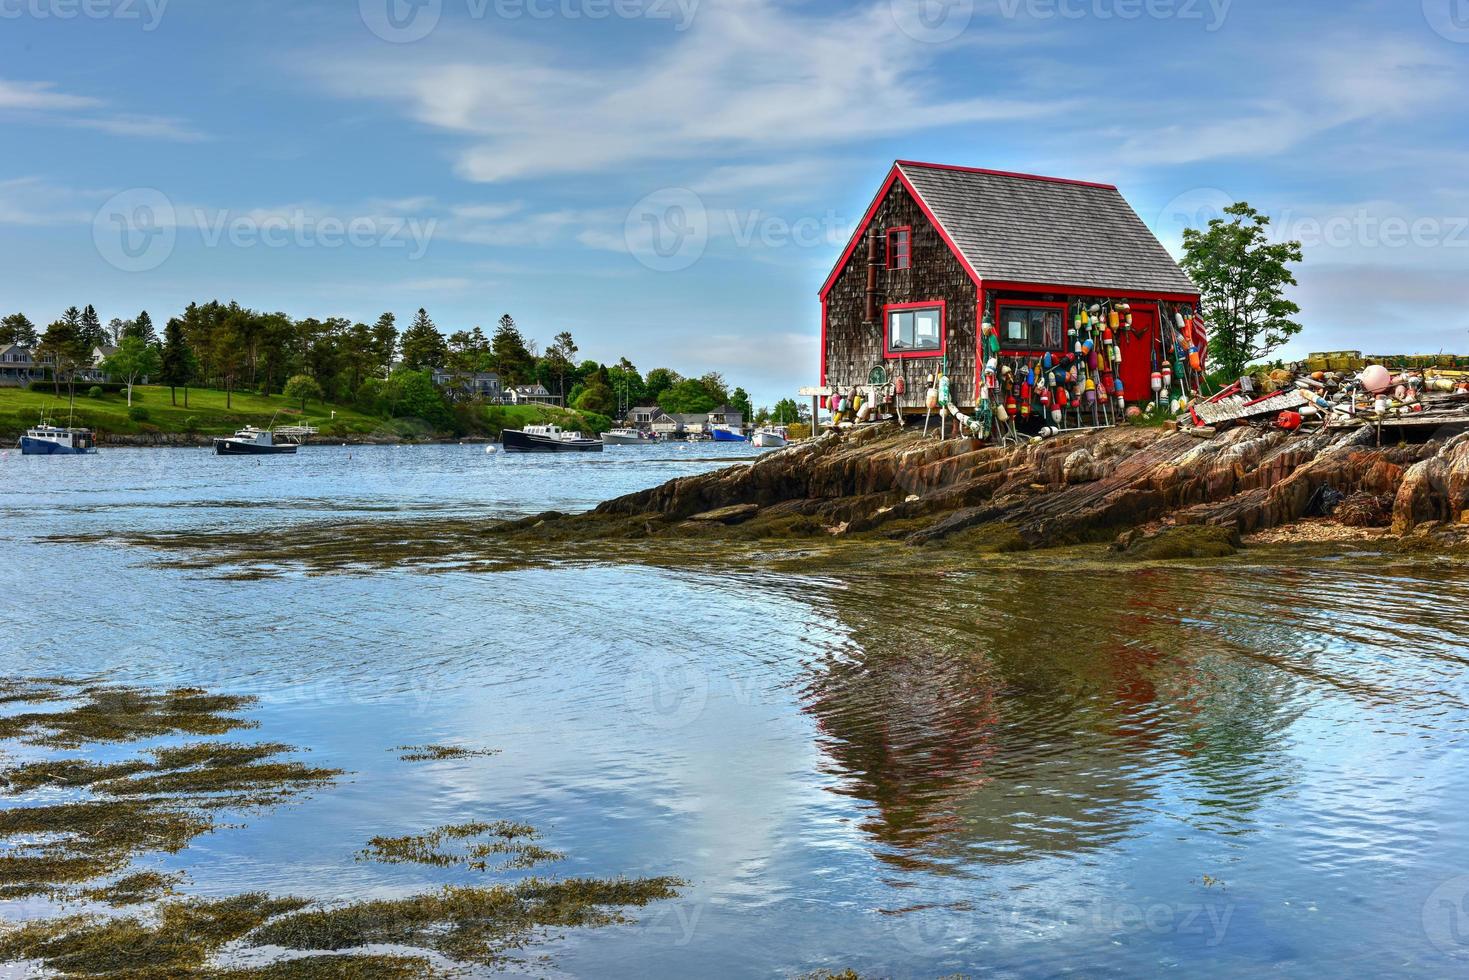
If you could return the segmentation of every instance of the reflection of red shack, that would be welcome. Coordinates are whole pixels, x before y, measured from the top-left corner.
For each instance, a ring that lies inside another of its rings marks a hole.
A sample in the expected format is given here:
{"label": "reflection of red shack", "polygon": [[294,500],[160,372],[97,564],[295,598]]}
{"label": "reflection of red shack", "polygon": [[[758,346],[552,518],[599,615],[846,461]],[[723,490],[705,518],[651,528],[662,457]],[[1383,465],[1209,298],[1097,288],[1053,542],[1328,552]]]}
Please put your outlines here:
{"label": "reflection of red shack", "polygon": [[[880,365],[888,379],[903,379],[895,400],[903,411],[922,412],[929,378],[946,374],[954,403],[972,409],[1001,377],[1029,379],[1038,400],[1043,365],[1078,355],[1101,354],[1096,386],[1108,397],[1143,402],[1153,397],[1152,376],[1178,355],[1186,363],[1191,347],[1201,360],[1206,340],[1198,311],[1199,291],[1113,185],[898,160],[889,173],[822,288],[821,393],[848,392],[870,383]],[[995,335],[988,350],[980,336],[982,323],[993,324]],[[993,377],[985,371],[993,356]]]}

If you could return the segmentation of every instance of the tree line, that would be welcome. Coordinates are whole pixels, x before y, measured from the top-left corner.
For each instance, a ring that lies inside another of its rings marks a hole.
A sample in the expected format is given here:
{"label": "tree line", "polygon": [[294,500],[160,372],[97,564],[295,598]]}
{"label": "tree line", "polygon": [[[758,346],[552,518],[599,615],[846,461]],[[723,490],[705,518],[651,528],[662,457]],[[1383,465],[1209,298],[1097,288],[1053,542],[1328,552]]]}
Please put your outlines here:
{"label": "tree line", "polygon": [[768,410],[754,411],[743,387],[731,388],[717,371],[690,379],[669,368],[658,367],[643,373],[625,357],[610,365],[579,357],[580,350],[570,331],[558,333],[545,348],[524,334],[509,313],[502,315],[489,335],[478,326],[444,335],[422,307],[401,332],[394,314],[387,311],[370,324],[337,317],[295,319],[283,313],[263,313],[229,302],[192,303],[179,316],[169,318],[160,335],[146,310],[130,320],[114,319],[104,326],[93,307],[70,308],[42,332],[21,312],[0,319],[0,345],[13,343],[32,348],[54,377],[74,394],[77,375],[93,366],[95,350],[112,348],[102,367],[109,375],[130,385],[143,378],[172,388],[175,405],[181,391],[186,406],[190,387],[212,387],[231,394],[244,390],[266,395],[281,394],[293,400],[324,399],[388,417],[416,416],[446,430],[455,430],[453,400],[430,381],[435,369],[447,373],[450,396],[473,374],[494,372],[504,387],[540,384],[573,409],[615,418],[635,406],[656,406],[671,414],[703,413],[728,403],[748,419],[772,417]]}

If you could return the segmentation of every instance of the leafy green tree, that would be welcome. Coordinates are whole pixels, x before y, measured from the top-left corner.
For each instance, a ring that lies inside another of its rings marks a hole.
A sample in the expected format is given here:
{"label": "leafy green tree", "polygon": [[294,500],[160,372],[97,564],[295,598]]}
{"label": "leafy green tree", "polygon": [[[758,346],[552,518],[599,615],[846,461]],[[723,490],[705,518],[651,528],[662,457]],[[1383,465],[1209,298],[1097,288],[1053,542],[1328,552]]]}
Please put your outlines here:
{"label": "leafy green tree", "polygon": [[[80,315],[73,320],[64,315],[62,319],[52,323],[40,339],[37,348],[37,358],[51,366],[53,378],[57,384],[66,381],[69,393],[69,405],[74,408],[76,372],[91,362],[91,349],[84,341],[80,332]],[[70,312],[76,312],[74,306]]]}
{"label": "leafy green tree", "polygon": [[789,425],[798,422],[803,415],[795,400],[787,398],[778,401],[771,413],[771,421],[778,425]]}
{"label": "leafy green tree", "polygon": [[731,401],[731,396],[724,378],[719,372],[709,372],[698,379],[718,407]]}
{"label": "leafy green tree", "polygon": [[694,414],[705,413],[720,405],[719,401],[710,395],[708,389],[701,379],[686,379],[678,382],[658,397],[658,406],[670,414]]}
{"label": "leafy green tree", "polygon": [[374,375],[385,379],[389,371],[398,340],[395,316],[390,312],[383,312],[371,329],[371,350],[373,357],[372,365]]}
{"label": "leafy green tree", "polygon": [[756,410],[755,414],[752,421],[755,426],[763,426],[769,423],[771,418],[771,413],[768,407],[762,406]]}
{"label": "leafy green tree", "polygon": [[177,406],[177,387],[185,386],[185,407],[188,405],[188,387],[197,372],[197,364],[192,350],[189,346],[185,335],[183,322],[177,318],[171,318],[166,325],[160,365],[160,381],[170,386],[172,404]]}
{"label": "leafy green tree", "polygon": [[754,410],[747,392],[741,387],[736,387],[732,393],[728,404],[739,411],[746,422],[752,421],[754,414]]}
{"label": "leafy green tree", "polygon": [[657,403],[662,394],[684,379],[676,372],[666,368],[654,368],[648,372],[645,381],[644,399]]}
{"label": "leafy green tree", "polygon": [[618,410],[617,397],[611,388],[609,370],[599,364],[588,376],[580,394],[573,403],[573,407],[581,411],[590,412],[602,415],[612,415]]}
{"label": "leafy green tree", "polygon": [[34,348],[39,340],[35,324],[23,313],[18,312],[7,316],[0,320],[0,345],[15,344],[29,348]]}
{"label": "leafy green tree", "polygon": [[1289,264],[1303,260],[1300,241],[1268,242],[1269,219],[1243,201],[1226,208],[1223,216],[1210,221],[1206,230],[1185,229],[1183,238],[1184,256],[1181,264],[1201,291],[1202,313],[1210,328],[1210,352],[1228,377],[1240,377],[1249,364],[1267,356],[1301,331],[1303,326],[1291,318],[1300,312],[1299,306],[1284,297],[1285,288],[1298,284]]}
{"label": "leafy green tree", "polygon": [[566,393],[566,376],[573,371],[574,359],[579,349],[569,331],[562,331],[556,335],[551,346],[547,351],[546,360],[551,371],[558,378],[558,393],[564,400]]}
{"label": "leafy green tree", "polygon": [[491,343],[478,325],[467,331],[457,331],[448,338],[446,366],[450,371],[465,375],[469,375],[490,369],[493,359]]}
{"label": "leafy green tree", "polygon": [[442,367],[447,353],[446,342],[424,309],[420,308],[415,316],[413,323],[402,335],[400,342],[403,367],[412,373],[426,368]]}
{"label": "leafy green tree", "polygon": [[133,386],[140,378],[156,375],[161,367],[161,359],[157,350],[137,335],[123,337],[116,351],[103,360],[101,368],[109,377],[123,379],[127,387],[128,396],[127,405],[132,407]]}
{"label": "leafy green tree", "polygon": [[291,377],[284,385],[283,394],[288,400],[299,402],[304,413],[310,399],[320,399],[324,397],[322,388],[315,378],[306,374],[298,374]]}
{"label": "leafy green tree", "polygon": [[440,390],[433,383],[429,372],[400,369],[392,374],[384,386],[384,398],[395,417],[420,419],[439,432],[448,432],[454,430],[454,417]]}

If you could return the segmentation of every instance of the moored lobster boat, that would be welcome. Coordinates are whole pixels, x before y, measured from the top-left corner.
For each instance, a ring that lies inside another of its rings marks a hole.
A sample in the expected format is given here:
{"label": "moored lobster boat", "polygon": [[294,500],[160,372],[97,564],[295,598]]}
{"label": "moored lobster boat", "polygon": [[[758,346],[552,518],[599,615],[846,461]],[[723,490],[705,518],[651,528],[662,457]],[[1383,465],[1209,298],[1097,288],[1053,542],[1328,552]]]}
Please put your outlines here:
{"label": "moored lobster boat", "polygon": [[652,433],[643,431],[633,428],[616,428],[602,434],[601,439],[605,445],[654,445],[658,441]]}
{"label": "moored lobster boat", "polygon": [[214,447],[216,454],[221,456],[295,454],[301,444],[288,438],[285,441],[276,441],[273,431],[259,429],[248,425],[230,437],[222,437],[214,439]]}
{"label": "moored lobster boat", "polygon": [[82,428],[65,428],[43,422],[28,430],[19,442],[22,455],[77,455],[96,453],[94,437],[91,430]]}
{"label": "moored lobster boat", "polygon": [[522,430],[503,430],[502,442],[505,452],[601,452],[604,443],[599,439],[586,438],[582,433],[564,430],[554,425],[528,426]]}
{"label": "moored lobster boat", "polygon": [[713,441],[720,442],[746,442],[747,440],[743,434],[731,428],[723,426],[713,426],[710,431]]}

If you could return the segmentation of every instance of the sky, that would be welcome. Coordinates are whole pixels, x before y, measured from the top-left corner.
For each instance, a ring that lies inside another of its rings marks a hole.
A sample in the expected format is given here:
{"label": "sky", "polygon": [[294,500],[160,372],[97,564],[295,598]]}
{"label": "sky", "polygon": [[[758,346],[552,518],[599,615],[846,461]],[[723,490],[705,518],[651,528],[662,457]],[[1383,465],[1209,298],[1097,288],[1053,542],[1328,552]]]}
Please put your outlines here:
{"label": "sky", "polygon": [[1175,255],[1182,233],[1240,199],[1272,217],[1272,235],[1305,243],[1295,291],[1306,332],[1284,352],[1469,350],[1469,0],[884,0],[842,3],[752,0],[0,0],[0,312],[23,311],[42,328],[70,305],[94,304],[105,321],[147,309],[160,324],[191,302],[217,298],[294,316],[406,319],[423,306],[444,332],[493,324],[507,311],[540,344],[569,329],[586,357],[699,374],[714,369],[767,405],[816,380],[820,286],[894,159],[925,160],[1115,183]]}

